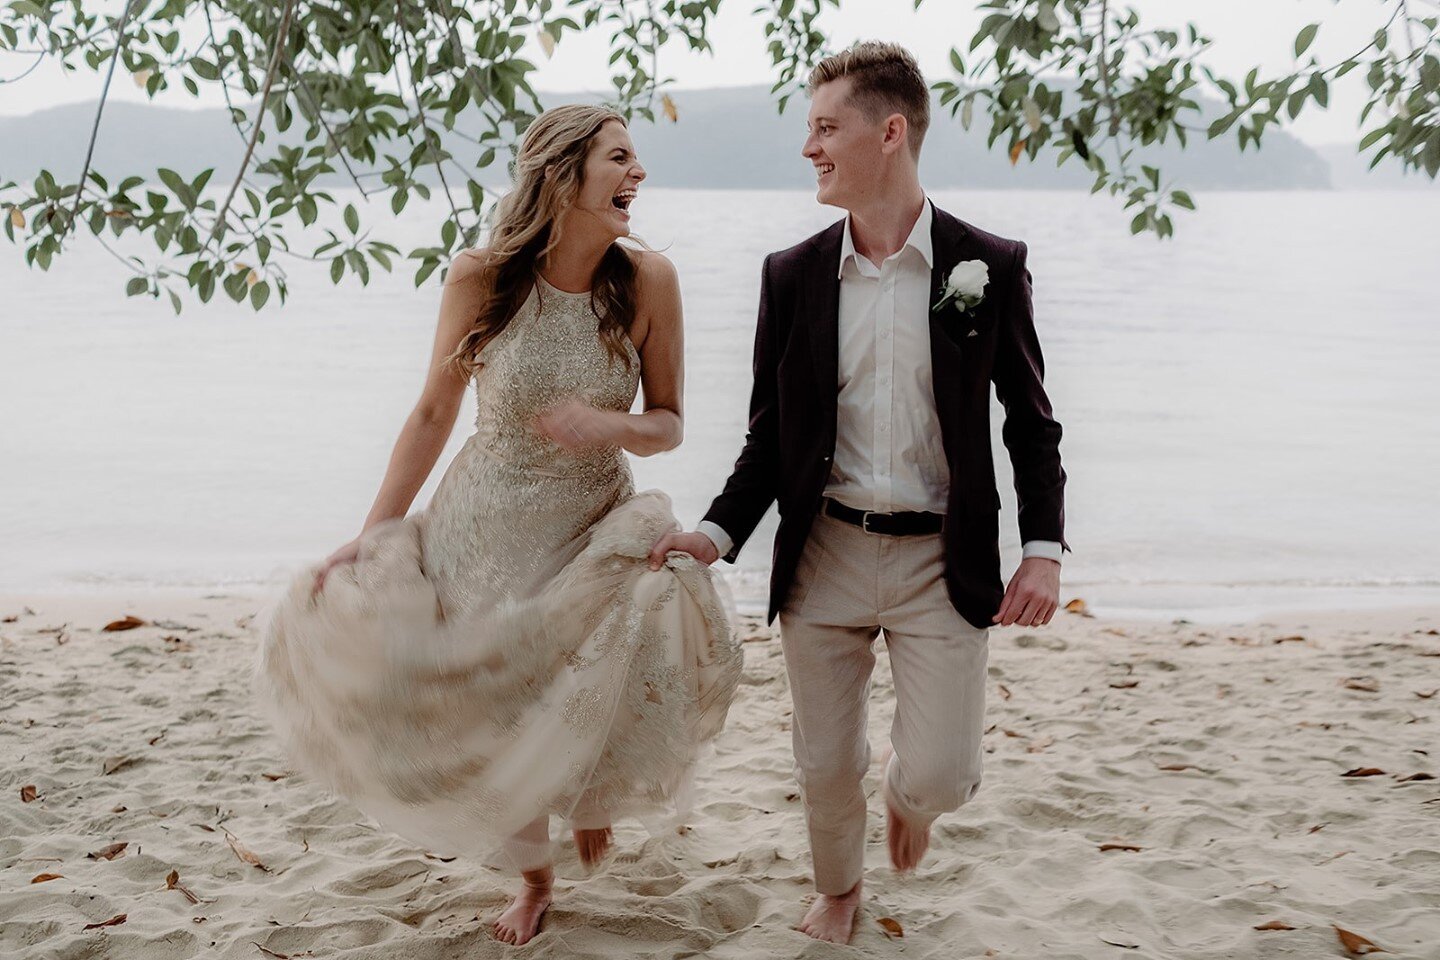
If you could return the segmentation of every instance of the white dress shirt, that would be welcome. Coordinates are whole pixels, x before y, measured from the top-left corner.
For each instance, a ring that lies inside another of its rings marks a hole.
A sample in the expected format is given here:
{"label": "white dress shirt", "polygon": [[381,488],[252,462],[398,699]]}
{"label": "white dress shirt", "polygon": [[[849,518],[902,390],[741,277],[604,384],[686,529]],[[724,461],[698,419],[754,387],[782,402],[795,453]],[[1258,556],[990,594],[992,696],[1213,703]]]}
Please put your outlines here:
{"label": "white dress shirt", "polygon": [[[902,248],[877,266],[856,250],[847,216],[837,270],[839,278],[837,400],[837,434],[832,469],[823,495],[853,508],[886,513],[908,511],[945,513],[950,479],[934,396],[929,324],[933,210],[927,199]],[[1024,545],[1023,556],[1061,560],[1061,543],[1031,540]],[[703,520],[697,529],[713,540],[722,557],[730,552],[734,541],[717,525]]]}

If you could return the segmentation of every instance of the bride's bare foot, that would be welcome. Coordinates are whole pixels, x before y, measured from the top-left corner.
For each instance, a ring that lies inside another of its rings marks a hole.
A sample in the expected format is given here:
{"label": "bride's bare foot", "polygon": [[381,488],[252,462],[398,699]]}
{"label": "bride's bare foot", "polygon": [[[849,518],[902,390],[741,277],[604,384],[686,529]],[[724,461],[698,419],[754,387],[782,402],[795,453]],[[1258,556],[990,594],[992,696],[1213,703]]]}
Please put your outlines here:
{"label": "bride's bare foot", "polygon": [[601,829],[574,830],[574,837],[578,854],[581,861],[587,868],[594,867],[604,856],[611,846],[613,836],[611,827],[606,827]]}
{"label": "bride's bare foot", "polygon": [[543,914],[552,901],[553,873],[551,868],[547,867],[540,870],[524,872],[522,889],[512,903],[494,923],[495,937],[506,944],[523,945],[536,935]]}
{"label": "bride's bare foot", "polygon": [[820,895],[796,928],[814,939],[840,944],[848,944],[852,938],[854,921],[860,901],[861,883],[857,882],[851,890],[838,896]]}
{"label": "bride's bare foot", "polygon": [[919,863],[928,849],[930,838],[930,827],[918,827],[907,823],[887,800],[887,835],[889,851],[892,864],[897,871],[903,873],[913,870]]}

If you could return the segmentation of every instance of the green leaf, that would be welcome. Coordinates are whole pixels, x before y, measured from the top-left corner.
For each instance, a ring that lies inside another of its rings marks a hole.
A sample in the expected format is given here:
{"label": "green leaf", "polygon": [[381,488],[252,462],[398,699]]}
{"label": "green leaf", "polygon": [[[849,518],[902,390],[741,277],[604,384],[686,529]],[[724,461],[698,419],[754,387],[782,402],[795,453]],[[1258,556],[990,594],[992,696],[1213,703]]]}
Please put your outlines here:
{"label": "green leaf", "polygon": [[1357,152],[1363,152],[1390,132],[1389,125],[1375,129],[1369,133],[1360,141]]}
{"label": "green leaf", "polygon": [[1196,207],[1192,199],[1187,192],[1179,190],[1171,192],[1171,200],[1176,206],[1193,211]]}
{"label": "green leaf", "polygon": [[253,309],[257,311],[261,309],[269,298],[270,290],[268,283],[264,281],[260,281],[250,287],[250,301]]}
{"label": "green leaf", "polygon": [[347,204],[344,213],[344,220],[347,227],[353,235],[359,232],[359,215],[353,204]]}
{"label": "green leaf", "polygon": [[331,261],[330,275],[333,284],[338,284],[343,275],[345,267],[343,256],[338,256]]}
{"label": "green leaf", "polygon": [[1214,121],[1209,127],[1207,133],[1208,138],[1213,139],[1222,135],[1229,130],[1240,117],[1242,111],[1234,111],[1229,114]]}
{"label": "green leaf", "polygon": [[1320,26],[1320,23],[1312,23],[1303,28],[1297,36],[1295,42],[1294,49],[1296,58],[1300,57],[1310,46],[1314,40]]}
{"label": "green leaf", "polygon": [[126,293],[127,297],[133,297],[147,292],[148,288],[148,282],[146,278],[142,277],[133,277],[127,282],[126,289]]}

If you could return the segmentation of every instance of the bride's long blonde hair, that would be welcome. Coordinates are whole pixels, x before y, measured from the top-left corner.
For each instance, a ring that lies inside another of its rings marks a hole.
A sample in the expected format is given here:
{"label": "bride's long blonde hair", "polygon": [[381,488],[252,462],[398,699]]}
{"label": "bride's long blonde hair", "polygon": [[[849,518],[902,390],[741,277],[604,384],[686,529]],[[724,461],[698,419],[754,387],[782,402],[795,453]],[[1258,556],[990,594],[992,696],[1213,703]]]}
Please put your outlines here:
{"label": "bride's long blonde hair", "polygon": [[[514,186],[497,205],[477,282],[483,284],[483,300],[474,324],[447,361],[468,379],[478,368],[481,349],[503,331],[522,306],[532,286],[538,288],[538,267],[559,242],[559,214],[575,200],[583,183],[584,164],[592,141],[603,125],[611,120],[625,124],[624,117],[607,108],[576,104],[546,110],[528,127],[513,167]],[[593,277],[591,302],[600,322],[599,333],[610,355],[628,365],[630,358],[623,346],[636,311],[636,267],[632,256],[618,243],[609,245]]]}

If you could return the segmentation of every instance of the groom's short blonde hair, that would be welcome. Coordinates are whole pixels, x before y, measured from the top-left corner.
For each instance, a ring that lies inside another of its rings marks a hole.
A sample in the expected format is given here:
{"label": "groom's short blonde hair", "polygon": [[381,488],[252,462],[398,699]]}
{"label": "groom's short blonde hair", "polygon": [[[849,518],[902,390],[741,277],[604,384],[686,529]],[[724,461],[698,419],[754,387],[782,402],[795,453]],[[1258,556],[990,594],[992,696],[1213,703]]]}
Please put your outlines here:
{"label": "groom's short blonde hair", "polygon": [[823,59],[813,68],[806,87],[811,96],[822,85],[843,78],[851,79],[850,101],[873,123],[893,113],[900,113],[907,120],[909,144],[913,155],[917,157],[930,122],[930,98],[928,86],[913,55],[897,44],[878,41],[861,41],[842,52]]}

